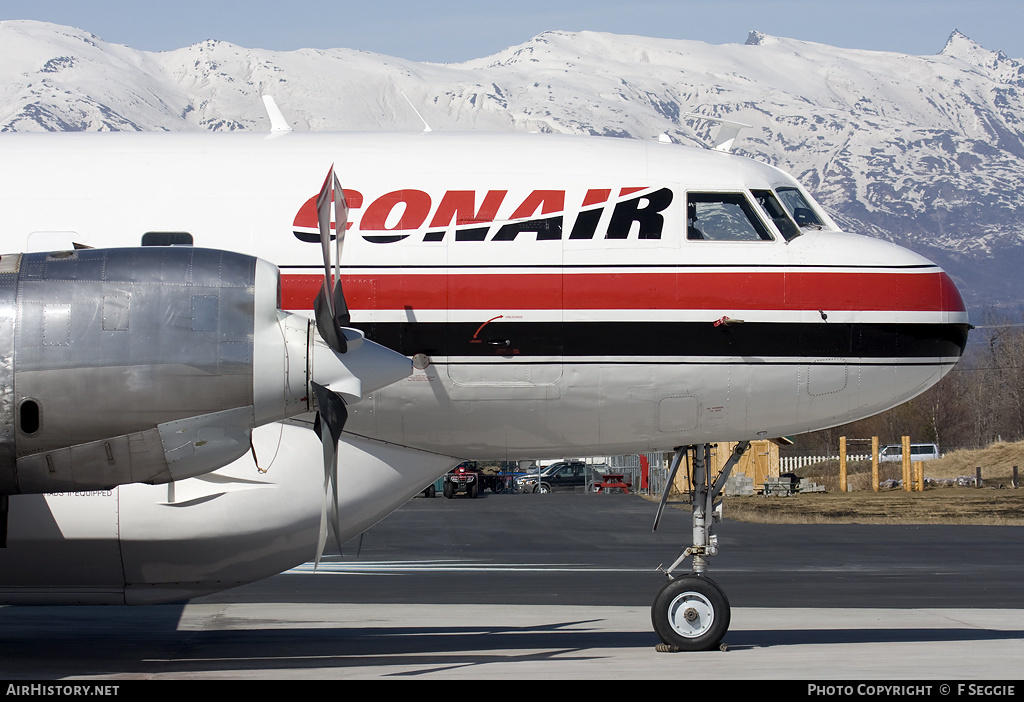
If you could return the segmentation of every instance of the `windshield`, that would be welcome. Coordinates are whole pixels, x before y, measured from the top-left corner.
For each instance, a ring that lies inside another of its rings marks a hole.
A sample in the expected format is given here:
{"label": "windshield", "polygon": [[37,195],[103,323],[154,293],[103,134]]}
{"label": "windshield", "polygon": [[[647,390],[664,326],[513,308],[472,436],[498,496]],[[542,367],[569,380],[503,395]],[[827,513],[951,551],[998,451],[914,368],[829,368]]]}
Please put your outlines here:
{"label": "windshield", "polygon": [[788,212],[799,226],[803,229],[808,228],[819,230],[825,228],[824,224],[798,189],[790,187],[783,187],[776,190],[777,194]]}
{"label": "windshield", "polygon": [[770,190],[751,190],[754,199],[779,230],[783,237],[788,241],[801,234],[801,230],[791,218],[775,196]]}

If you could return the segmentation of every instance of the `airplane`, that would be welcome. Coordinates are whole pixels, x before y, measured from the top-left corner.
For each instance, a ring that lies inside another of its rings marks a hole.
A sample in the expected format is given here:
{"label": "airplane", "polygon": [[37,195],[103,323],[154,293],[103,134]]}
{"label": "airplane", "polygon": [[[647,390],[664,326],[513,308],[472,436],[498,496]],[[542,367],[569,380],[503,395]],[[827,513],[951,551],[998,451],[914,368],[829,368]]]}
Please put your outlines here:
{"label": "airplane", "polygon": [[[717,647],[731,621],[728,597],[707,574],[724,479],[750,441],[819,430],[876,414],[924,392],[953,367],[963,353],[970,325],[962,298],[947,273],[924,257],[886,241],[844,232],[794,177],[770,165],[717,150],[650,141],[544,134],[420,133],[299,133],[276,128],[271,134],[97,133],[4,134],[0,142],[0,308],[3,434],[0,443],[0,603],[144,604],[181,600],[265,578],[320,556],[328,530],[340,544],[360,535],[463,459],[529,459],[671,451],[673,471],[694,446],[693,543],[682,551],[651,607],[653,628],[671,651]],[[709,444],[741,442],[717,479],[705,467]],[[691,557],[691,573],[673,573]]]}

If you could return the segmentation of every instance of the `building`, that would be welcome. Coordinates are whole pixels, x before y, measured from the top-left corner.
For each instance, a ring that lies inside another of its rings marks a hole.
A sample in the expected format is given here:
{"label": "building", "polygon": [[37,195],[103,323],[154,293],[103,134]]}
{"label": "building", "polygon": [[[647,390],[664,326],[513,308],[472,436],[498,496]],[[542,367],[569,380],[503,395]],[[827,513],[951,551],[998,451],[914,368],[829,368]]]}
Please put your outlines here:
{"label": "building", "polygon": [[[780,475],[780,443],[788,444],[793,442],[783,439],[752,441],[749,447],[731,473],[731,477],[742,475],[750,479],[756,492],[768,479],[777,479]],[[719,474],[735,448],[737,442],[722,442],[711,445],[711,454],[708,464],[708,470],[713,478]],[[693,451],[687,452],[685,464],[681,465],[675,477],[673,492],[690,492],[690,476],[692,472]]]}

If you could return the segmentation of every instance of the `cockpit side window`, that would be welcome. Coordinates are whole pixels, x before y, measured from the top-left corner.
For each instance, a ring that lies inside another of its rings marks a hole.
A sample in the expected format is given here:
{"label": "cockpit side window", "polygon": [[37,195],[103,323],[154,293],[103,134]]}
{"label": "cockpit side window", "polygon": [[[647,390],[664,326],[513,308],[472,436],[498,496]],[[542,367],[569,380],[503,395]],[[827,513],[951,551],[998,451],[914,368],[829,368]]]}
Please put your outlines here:
{"label": "cockpit side window", "polygon": [[788,241],[801,234],[801,230],[790,217],[786,210],[770,190],[751,190],[755,200],[765,213],[772,221],[786,240]]}
{"label": "cockpit side window", "polygon": [[740,193],[692,193],[687,193],[687,239],[694,240],[736,241],[772,241],[773,237],[757,215],[744,194]]}
{"label": "cockpit side window", "polygon": [[782,187],[775,190],[789,213],[801,229],[807,228],[820,230],[825,228],[825,224],[818,216],[810,205],[797,188],[787,187]]}

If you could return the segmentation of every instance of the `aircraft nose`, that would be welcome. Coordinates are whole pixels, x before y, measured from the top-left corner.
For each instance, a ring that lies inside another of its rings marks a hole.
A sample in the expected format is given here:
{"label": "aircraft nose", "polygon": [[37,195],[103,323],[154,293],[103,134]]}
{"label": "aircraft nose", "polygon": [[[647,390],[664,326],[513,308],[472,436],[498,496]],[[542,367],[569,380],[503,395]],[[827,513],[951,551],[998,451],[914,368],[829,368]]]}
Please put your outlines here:
{"label": "aircraft nose", "polygon": [[949,274],[933,262],[918,254],[893,244],[894,254],[890,261],[894,273],[888,276],[888,284],[879,286],[875,293],[879,306],[884,306],[886,297],[892,299],[890,306],[895,309],[894,320],[901,329],[902,335],[910,339],[911,348],[915,347],[921,356],[955,361],[963,355],[970,327],[968,313],[963,297]]}
{"label": "aircraft nose", "polygon": [[935,276],[928,286],[930,290],[924,292],[926,300],[930,299],[938,317],[937,328],[934,332],[937,355],[950,356],[955,352],[957,359],[964,354],[969,331],[971,327],[966,306],[959,290],[951,278],[945,271],[939,269],[930,275]]}
{"label": "aircraft nose", "polygon": [[895,350],[897,356],[914,356],[944,361],[960,359],[964,352],[970,327],[967,309],[959,290],[948,273],[932,262],[911,251],[893,245],[897,253],[890,259],[891,271],[871,275],[868,287],[874,306],[881,310],[888,308],[896,327],[898,340]]}
{"label": "aircraft nose", "polygon": [[[970,327],[967,309],[959,290],[947,272],[927,258],[893,243],[857,235],[833,234],[808,237],[801,268],[787,276],[787,297],[790,304],[798,304],[826,325],[850,322],[852,356],[896,359],[927,364],[936,363],[948,369],[964,352]],[[821,261],[830,264],[817,269],[808,264]],[[800,247],[799,238],[792,243]]]}

